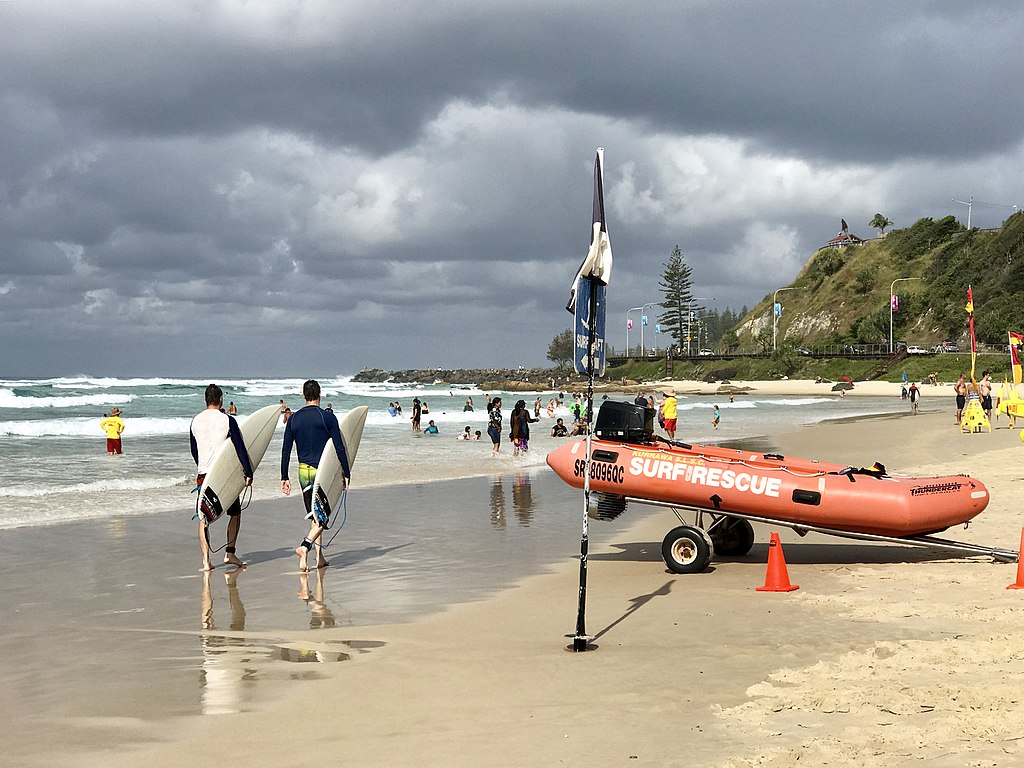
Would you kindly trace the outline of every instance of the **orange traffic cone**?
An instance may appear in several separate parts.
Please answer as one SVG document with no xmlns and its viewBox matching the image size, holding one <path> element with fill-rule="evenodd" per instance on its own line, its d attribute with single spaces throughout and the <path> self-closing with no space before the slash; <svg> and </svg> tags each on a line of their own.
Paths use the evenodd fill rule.
<svg viewBox="0 0 1024 768">
<path fill-rule="evenodd" d="M 756 591 L 775 592 L 790 592 L 800 588 L 790 583 L 782 547 L 777 532 L 772 532 L 769 546 L 766 579 L 764 586 L 756 587 Z"/>
<path fill-rule="evenodd" d="M 1016 579 L 1014 583 L 1007 586 L 1007 589 L 1024 589 L 1024 564 L 1021 560 L 1021 552 L 1024 552 L 1024 529 L 1022 529 L 1021 543 L 1018 555 L 1018 565 Z"/>
</svg>

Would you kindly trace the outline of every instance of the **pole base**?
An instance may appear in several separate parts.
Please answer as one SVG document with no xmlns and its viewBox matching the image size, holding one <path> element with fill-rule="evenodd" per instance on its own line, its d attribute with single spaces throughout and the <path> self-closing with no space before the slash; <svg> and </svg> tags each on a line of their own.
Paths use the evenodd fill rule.
<svg viewBox="0 0 1024 768">
<path fill-rule="evenodd" d="M 565 637 L 573 640 L 572 644 L 566 646 L 566 650 L 574 652 L 583 652 L 592 650 L 596 650 L 598 646 L 592 643 L 594 636 L 582 635 L 574 634 L 566 634 Z"/>
</svg>

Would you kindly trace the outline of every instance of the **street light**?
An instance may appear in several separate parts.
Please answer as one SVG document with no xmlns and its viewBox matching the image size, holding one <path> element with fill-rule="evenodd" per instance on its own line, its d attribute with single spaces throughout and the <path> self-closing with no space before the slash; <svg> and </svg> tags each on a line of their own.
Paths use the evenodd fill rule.
<svg viewBox="0 0 1024 768">
<path fill-rule="evenodd" d="M 641 307 L 631 308 L 626 311 L 626 350 L 627 358 L 629 355 L 629 313 L 636 311 L 641 311 L 641 359 L 645 356 L 646 353 L 644 348 L 643 335 L 643 316 L 644 318 L 643 311 L 648 307 L 656 306 L 657 302 L 644 303 Z"/>
<path fill-rule="evenodd" d="M 630 330 L 629 321 L 629 313 L 635 311 L 642 311 L 642 307 L 628 309 L 626 313 L 626 353 L 627 359 L 629 356 L 629 328 Z"/>
<path fill-rule="evenodd" d="M 970 196 L 969 201 L 962 201 L 952 197 L 952 202 L 968 206 L 968 212 L 967 229 L 970 230 L 971 228 L 971 219 L 974 202 L 973 196 Z"/>
<path fill-rule="evenodd" d="M 893 354 L 894 349 L 893 336 L 894 308 L 894 288 L 896 283 L 902 281 L 922 280 L 924 278 L 916 277 L 906 277 L 904 278 L 898 278 L 893 281 L 892 282 L 890 290 L 890 298 L 889 302 L 890 306 L 890 321 L 889 344 L 889 355 Z"/>
<path fill-rule="evenodd" d="M 708 300 L 707 297 L 692 297 L 688 305 L 687 328 L 687 356 L 691 356 L 692 332 L 691 327 L 693 310 L 692 309 L 694 302 Z"/>
<path fill-rule="evenodd" d="M 644 323 L 643 320 L 646 316 L 643 311 L 648 307 L 656 306 L 656 302 L 650 302 L 642 305 L 641 312 L 641 347 L 642 357 L 646 356 L 646 350 L 644 345 L 643 336 Z"/>
<path fill-rule="evenodd" d="M 773 320 L 773 353 L 777 352 L 777 326 L 778 314 L 776 310 L 778 293 L 785 291 L 796 290 L 800 290 L 802 287 L 788 287 L 776 290 L 773 295 L 773 300 L 771 309 Z"/>
</svg>

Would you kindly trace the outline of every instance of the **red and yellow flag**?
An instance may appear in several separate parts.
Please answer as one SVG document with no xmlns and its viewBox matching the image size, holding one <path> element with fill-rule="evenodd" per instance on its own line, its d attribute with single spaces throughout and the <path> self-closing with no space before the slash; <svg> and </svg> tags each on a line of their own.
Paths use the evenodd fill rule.
<svg viewBox="0 0 1024 768">
<path fill-rule="evenodd" d="M 971 371 L 970 375 L 972 383 L 976 385 L 977 382 L 975 377 L 977 348 L 976 341 L 974 323 L 974 309 L 972 287 L 969 285 L 967 289 L 967 303 L 965 308 L 968 314 L 968 318 L 971 347 Z"/>
<path fill-rule="evenodd" d="M 1014 386 L 1022 383 L 1022 368 L 1020 356 L 1020 349 L 1022 344 L 1024 344 L 1024 334 L 1008 331 L 1012 374 Z"/>
</svg>

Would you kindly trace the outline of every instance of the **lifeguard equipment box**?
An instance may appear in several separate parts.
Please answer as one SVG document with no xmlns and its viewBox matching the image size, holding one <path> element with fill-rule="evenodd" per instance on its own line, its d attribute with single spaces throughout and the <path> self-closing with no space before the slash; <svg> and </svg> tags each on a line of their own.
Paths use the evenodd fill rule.
<svg viewBox="0 0 1024 768">
<path fill-rule="evenodd" d="M 602 404 L 597 416 L 594 434 L 600 439 L 638 444 L 647 444 L 653 442 L 655 412 L 653 408 L 645 408 L 639 405 L 608 400 Z"/>
</svg>

